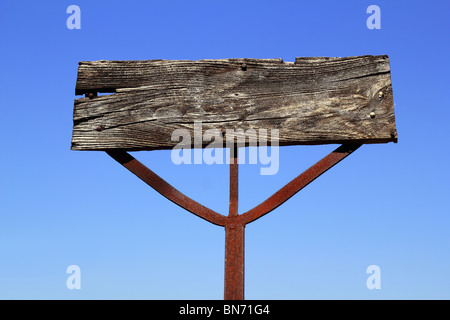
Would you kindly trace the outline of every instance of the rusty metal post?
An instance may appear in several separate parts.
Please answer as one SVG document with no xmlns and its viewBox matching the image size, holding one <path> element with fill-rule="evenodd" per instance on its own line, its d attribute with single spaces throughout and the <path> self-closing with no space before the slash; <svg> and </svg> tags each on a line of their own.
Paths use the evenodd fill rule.
<svg viewBox="0 0 450 320">
<path fill-rule="evenodd" d="M 233 217 L 238 215 L 238 148 L 235 146 L 233 149 L 233 155 L 230 147 L 230 193 L 229 212 L 228 217 Z"/>
<path fill-rule="evenodd" d="M 245 254 L 244 250 L 245 246 L 245 223 L 241 222 L 237 222 L 232 218 L 238 216 L 238 149 L 236 144 L 232 150 L 230 147 L 230 197 L 228 218 L 225 225 L 225 262 L 224 297 L 225 300 L 244 300 L 244 258 Z"/>
<path fill-rule="evenodd" d="M 227 224 L 225 227 L 225 274 L 224 297 L 225 300 L 244 300 L 244 254 L 245 226 L 242 222 L 237 224 Z"/>
</svg>

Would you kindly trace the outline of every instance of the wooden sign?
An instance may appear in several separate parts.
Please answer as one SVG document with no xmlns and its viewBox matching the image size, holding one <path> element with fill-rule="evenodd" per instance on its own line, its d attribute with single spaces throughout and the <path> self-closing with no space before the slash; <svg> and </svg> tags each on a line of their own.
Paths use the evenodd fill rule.
<svg viewBox="0 0 450 320">
<path fill-rule="evenodd" d="M 218 129 L 225 135 L 227 129 L 238 130 L 278 129 L 278 145 L 346 143 L 384 143 L 397 141 L 390 73 L 389 57 L 383 55 L 337 58 L 296 58 L 295 62 L 284 62 L 280 59 L 233 59 L 186 61 L 155 60 L 141 61 L 105 61 L 79 62 L 76 95 L 87 95 L 74 101 L 72 150 L 148 150 L 173 148 L 178 142 L 171 139 L 174 129 L 186 129 L 193 134 L 195 122 L 201 122 L 203 130 Z M 98 96 L 97 93 L 113 93 Z M 210 142 L 203 142 L 202 147 L 206 146 Z"/>
</svg>

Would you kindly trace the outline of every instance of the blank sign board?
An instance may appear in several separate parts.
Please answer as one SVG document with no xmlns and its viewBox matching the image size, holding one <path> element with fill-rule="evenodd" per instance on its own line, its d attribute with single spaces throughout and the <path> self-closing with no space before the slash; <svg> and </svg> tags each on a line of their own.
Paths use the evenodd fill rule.
<svg viewBox="0 0 450 320">
<path fill-rule="evenodd" d="M 202 129 L 220 133 L 225 141 L 227 133 L 232 131 L 237 135 L 242 134 L 248 146 L 254 132 L 277 130 L 278 145 L 306 145 L 338 143 L 384 143 L 397 141 L 389 59 L 386 55 L 336 58 L 324 57 L 296 58 L 295 62 L 284 62 L 280 59 L 231 59 L 209 60 L 83 61 L 79 63 L 75 94 L 87 96 L 74 100 L 72 150 L 108 150 L 119 149 L 132 151 L 141 150 L 171 149 L 180 142 L 171 136 L 176 129 L 188 130 L 194 144 L 194 127 L 200 123 Z M 207 146 L 212 140 L 201 142 L 201 147 Z M 100 96 L 96 93 L 109 93 Z"/>
</svg>

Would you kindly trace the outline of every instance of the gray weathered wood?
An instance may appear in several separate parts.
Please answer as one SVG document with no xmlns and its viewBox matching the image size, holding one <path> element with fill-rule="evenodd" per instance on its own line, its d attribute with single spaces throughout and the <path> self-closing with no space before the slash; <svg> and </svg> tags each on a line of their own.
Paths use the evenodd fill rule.
<svg viewBox="0 0 450 320">
<path fill-rule="evenodd" d="M 102 61 L 80 62 L 76 86 L 76 94 L 87 94 L 91 92 L 110 92 L 114 94 L 75 100 L 72 150 L 104 150 L 115 149 L 138 150 L 169 149 L 179 142 L 170 140 L 174 129 L 188 129 L 194 139 L 193 131 L 194 121 L 201 121 L 203 130 L 217 129 L 223 132 L 227 129 L 268 129 L 270 138 L 270 129 L 279 129 L 279 145 L 341 143 L 384 143 L 397 141 L 390 74 L 389 60 L 387 56 L 359 56 L 342 58 L 297 58 L 295 62 L 284 62 L 280 59 L 237 59 L 182 61 L 154 60 L 142 61 Z M 209 145 L 209 140 L 202 145 Z"/>
</svg>

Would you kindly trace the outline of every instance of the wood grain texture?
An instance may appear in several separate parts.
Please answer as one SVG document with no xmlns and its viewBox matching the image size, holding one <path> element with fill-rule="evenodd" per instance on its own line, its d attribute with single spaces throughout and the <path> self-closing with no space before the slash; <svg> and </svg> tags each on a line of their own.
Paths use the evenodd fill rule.
<svg viewBox="0 0 450 320">
<path fill-rule="evenodd" d="M 91 92 L 108 92 L 113 94 L 75 100 L 72 150 L 106 150 L 115 149 L 138 150 L 171 149 L 179 142 L 170 140 L 174 129 L 186 129 L 190 132 L 193 144 L 194 121 L 201 121 L 203 130 L 214 129 L 224 132 L 228 129 L 265 129 L 269 130 L 279 129 L 279 145 L 342 143 L 384 143 L 397 141 L 389 61 L 388 56 L 359 56 L 342 58 L 296 58 L 295 62 L 284 62 L 280 59 L 236 59 L 183 61 L 156 60 L 140 61 L 102 61 L 80 62 L 76 86 L 76 94 L 87 94 Z M 209 144 L 209 140 L 203 142 L 203 147 Z"/>
</svg>

